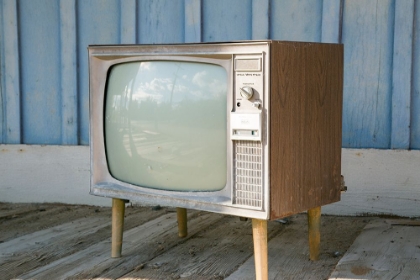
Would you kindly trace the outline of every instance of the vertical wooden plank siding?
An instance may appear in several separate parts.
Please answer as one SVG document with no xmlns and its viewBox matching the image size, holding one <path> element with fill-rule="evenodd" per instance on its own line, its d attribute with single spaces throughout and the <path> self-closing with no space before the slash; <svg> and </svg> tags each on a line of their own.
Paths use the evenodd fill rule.
<svg viewBox="0 0 420 280">
<path fill-rule="evenodd" d="M 414 14 L 415 15 L 414 22 L 414 30 L 413 53 L 413 62 L 412 85 L 411 113 L 411 140 L 410 149 L 420 149 L 420 1 L 415 1 Z"/>
<path fill-rule="evenodd" d="M 322 0 L 287 0 L 283 1 L 275 1 L 271 2 L 270 31 L 270 38 L 272 39 L 294 41 L 299 41 L 320 42 L 321 38 L 322 12 Z"/>
<path fill-rule="evenodd" d="M 138 35 L 139 43 L 153 44 L 164 43 L 182 43 L 184 40 L 184 1 L 153 1 L 143 0 L 138 3 L 138 9 L 137 13 L 139 17 Z"/>
<path fill-rule="evenodd" d="M 185 26 L 185 43 L 197 42 L 201 42 L 201 0 L 185 0 L 185 20 L 184 18 Z"/>
<path fill-rule="evenodd" d="M 66 0 L 1 0 L 0 5 L 0 64 L 0 143 L 88 145 L 89 138 L 89 111 L 87 45 L 94 44 L 175 43 L 270 39 L 301 41 L 345 43 L 345 66 L 343 116 L 343 147 L 355 148 L 406 149 L 420 149 L 420 3 L 415 0 L 284 0 L 280 1 L 260 0 L 181 0 L 177 1 L 157 0 L 94 0 L 88 1 Z"/>
<path fill-rule="evenodd" d="M 59 14 L 59 8 L 57 0 L 42 0 L 38 1 L 26 0 L 18 1 L 19 19 L 19 32 L 21 77 L 22 141 L 27 144 L 36 144 L 40 143 L 49 144 L 61 144 L 61 118 L 59 117 L 62 111 L 61 102 L 61 97 L 59 93 L 60 85 L 60 50 L 57 42 L 60 37 Z"/>
<path fill-rule="evenodd" d="M 59 4 L 60 16 L 60 52 L 61 72 L 60 81 L 61 83 L 59 95 L 61 94 L 61 117 L 62 121 L 61 126 L 61 144 L 70 145 L 78 145 L 78 139 L 77 96 L 77 70 L 76 39 L 76 5 L 75 0 L 60 0 Z"/>
<path fill-rule="evenodd" d="M 252 32 L 252 0 L 203 0 L 202 5 L 203 16 L 202 21 L 202 41 L 206 42 L 225 41 L 244 40 L 248 40 L 252 38 L 251 32 Z"/>
<path fill-rule="evenodd" d="M 2 70 L 4 71 L 2 83 L 4 82 L 3 90 L 2 94 L 3 110 L 2 114 L 3 118 L 3 135 L 2 139 L 3 143 L 12 144 L 17 144 L 21 142 L 21 126 L 20 93 L 20 83 L 21 81 L 19 65 L 20 65 L 19 58 L 19 42 L 17 0 L 4 0 L 2 3 L 2 15 L 3 35 L 2 48 L 4 48 L 2 54 Z"/>
<path fill-rule="evenodd" d="M 3 20 L 4 16 L 3 15 L 3 3 L 0 3 L 0 143 L 4 143 L 3 134 L 4 115 L 5 111 L 3 107 L 5 104 L 5 102 L 3 102 L 4 97 L 3 94 L 5 93 L 4 88 L 4 56 L 3 39 L 3 25 L 4 27 Z"/>
<path fill-rule="evenodd" d="M 341 37 L 341 23 L 342 15 L 341 15 L 343 0 L 323 0 L 322 7 L 322 27 L 321 42 L 328 43 L 340 43 Z"/>
<path fill-rule="evenodd" d="M 343 20 L 342 41 L 345 46 L 344 66 L 345 70 L 343 112 L 343 146 L 357 148 L 390 148 L 391 95 L 393 36 L 394 8 L 393 1 L 378 0 L 376 1 L 345 1 L 343 13 Z"/>
<path fill-rule="evenodd" d="M 2 107 L 6 105 L 6 103 L 2 101 L 5 99 L 4 80 L 4 56 L 3 39 L 4 24 L 3 21 L 4 16 L 3 15 L 3 3 L 0 3 L 0 143 L 3 143 L 4 141 L 3 137 L 4 133 L 5 109 Z"/>
<path fill-rule="evenodd" d="M 115 0 L 104 1 L 102 0 L 92 0 L 90 1 L 77 1 L 77 50 L 78 72 L 78 88 L 79 92 L 78 101 L 79 139 L 79 144 L 85 145 L 89 145 L 89 105 L 88 72 L 88 63 L 87 46 L 91 44 L 118 44 L 120 40 L 120 10 L 119 1 Z"/>
<path fill-rule="evenodd" d="M 413 38 L 414 0 L 395 1 L 394 45 L 393 52 L 392 94 L 391 143 L 391 149 L 408 149 L 410 145 L 410 118 L 411 112 L 410 108 L 411 98 L 411 90 L 412 56 Z"/>
<path fill-rule="evenodd" d="M 135 0 L 125 0 L 120 2 L 120 15 L 119 15 L 121 22 L 120 39 L 120 43 L 125 44 L 135 44 L 137 40 L 136 38 L 137 34 L 137 19 L 136 14 L 137 6 Z"/>
<path fill-rule="evenodd" d="M 269 39 L 269 35 L 270 31 L 269 27 L 270 11 L 270 4 L 269 0 L 252 0 L 252 40 L 258 40 Z"/>
<path fill-rule="evenodd" d="M 4 143 L 3 134 L 3 128 L 4 118 L 3 113 L 4 115 L 5 111 L 2 106 L 6 104 L 5 103 L 3 103 L 4 96 L 3 98 L 4 88 L 4 65 L 3 60 L 4 62 L 3 50 L 3 46 L 2 48 L 3 42 L 3 7 L 1 2 L 0 5 L 0 55 L 0 143 Z"/>
</svg>

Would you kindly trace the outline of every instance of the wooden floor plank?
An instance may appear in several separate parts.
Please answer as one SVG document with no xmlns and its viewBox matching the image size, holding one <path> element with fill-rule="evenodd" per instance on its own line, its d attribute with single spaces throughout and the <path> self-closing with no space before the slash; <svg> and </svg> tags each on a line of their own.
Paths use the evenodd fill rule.
<svg viewBox="0 0 420 280">
<path fill-rule="evenodd" d="M 93 216 L 107 216 L 107 209 L 105 208 L 89 206 L 74 206 L 59 204 L 2 204 L 0 210 L 3 215 L 3 219 L 0 219 L 0 243 L 5 242 L 11 239 L 27 234 L 47 228 L 62 224 L 64 222 L 70 222 L 78 219 L 82 217 Z"/>
<path fill-rule="evenodd" d="M 11 256 L 20 254 L 21 251 L 34 251 L 41 248 L 44 248 L 50 244 L 56 244 L 57 241 L 67 241 L 80 236 L 80 231 L 84 234 L 90 234 L 99 230 L 102 228 L 110 225 L 109 218 L 103 217 L 98 218 L 94 217 L 87 217 L 89 218 L 84 218 L 47 229 L 22 236 L 0 244 L 0 265 L 3 259 Z"/>
<path fill-rule="evenodd" d="M 188 226 L 189 234 L 187 238 L 179 238 L 175 209 L 155 207 L 153 212 L 151 207 L 127 207 L 126 211 L 123 250 L 123 257 L 119 259 L 110 259 L 111 243 L 111 209 L 98 207 L 42 204 L 37 205 L 11 204 L 0 203 L 0 240 L 0 279 L 118 279 L 169 279 L 173 278 L 207 280 L 222 279 L 226 277 L 230 279 L 254 279 L 254 269 L 252 235 L 250 221 L 244 222 L 235 217 L 188 210 Z M 269 267 L 270 279 L 326 279 L 333 270 L 340 258 L 363 228 L 373 218 L 365 217 L 340 217 L 322 216 L 321 237 L 321 260 L 314 263 L 308 262 L 307 231 L 306 215 L 295 215 L 286 225 L 275 222 L 268 222 L 269 242 Z M 392 227 L 401 228 L 408 224 L 417 226 L 417 222 L 409 221 L 391 220 Z M 412 266 L 417 266 L 416 262 L 403 263 L 404 258 L 394 270 L 403 271 Z"/>
<path fill-rule="evenodd" d="M 0 220 L 5 219 L 3 220 L 7 220 L 15 218 L 26 214 L 31 213 L 38 211 L 45 211 L 45 208 L 38 204 L 32 204 L 28 205 L 27 204 L 25 208 L 14 207 L 16 206 L 11 207 L 10 204 L 0 202 Z"/>
<path fill-rule="evenodd" d="M 123 250 L 123 258 L 119 259 L 114 259 L 103 265 L 91 268 L 87 274 L 74 275 L 76 280 L 79 277 L 86 278 L 86 276 L 90 277 L 94 277 L 98 276 L 109 279 L 115 279 L 123 276 L 132 271 L 138 270 L 141 267 L 146 263 L 176 246 L 184 243 L 189 239 L 193 237 L 198 233 L 204 230 L 219 220 L 223 218 L 223 215 L 208 213 L 200 213 L 188 214 L 188 236 L 184 238 L 178 238 L 178 229 L 175 217 L 170 217 L 169 221 L 161 224 L 161 229 L 157 228 L 155 233 L 150 234 L 148 238 L 141 238 L 133 242 L 131 247 L 125 250 L 125 255 Z"/>
<path fill-rule="evenodd" d="M 223 216 L 223 218 L 206 230 L 202 231 L 198 234 L 184 243 L 180 246 L 175 247 L 146 263 L 141 267 L 128 274 L 124 275 L 121 279 L 191 279 L 222 279 L 230 274 L 253 254 L 252 228 L 250 220 L 246 222 L 240 221 L 238 217 L 228 216 Z M 269 237 L 273 236 L 283 229 L 283 225 L 277 222 L 273 222 L 269 224 Z"/>
<path fill-rule="evenodd" d="M 20 279 L 28 279 L 32 278 L 39 279 L 87 279 L 100 276 L 115 279 L 115 274 L 123 274 L 130 270 L 130 264 L 134 267 L 138 265 L 137 261 L 143 262 L 149 258 L 155 256 L 166 249 L 157 245 L 157 240 L 165 241 L 165 246 L 176 246 L 175 242 L 168 242 L 169 235 L 174 236 L 173 240 L 180 242 L 177 236 L 176 214 L 171 212 L 166 214 L 125 232 L 123 246 L 123 257 L 119 259 L 114 259 L 110 258 L 110 239 L 99 242 L 85 249 L 63 258 L 25 274 L 19 276 Z M 198 215 L 196 219 L 192 219 L 191 224 L 191 230 L 194 231 L 195 225 L 194 221 L 198 219 Z M 213 221 L 205 215 L 202 220 L 208 222 Z"/>
<path fill-rule="evenodd" d="M 337 223 L 332 216 L 322 216 L 321 221 L 321 240 L 320 257 L 318 261 L 309 261 L 309 255 L 308 238 L 307 219 L 306 215 L 297 215 L 290 218 L 290 223 L 284 231 L 270 240 L 268 244 L 268 257 L 269 279 L 311 279 L 315 280 L 324 279 L 328 277 L 338 260 L 338 256 L 346 249 L 350 246 L 353 240 L 366 224 L 363 218 L 348 217 L 348 222 Z M 254 279 L 255 275 L 255 270 L 253 257 L 251 257 L 236 271 L 225 279 L 234 280 L 239 279 L 248 280 Z M 349 232 L 342 240 L 337 240 L 338 231 Z M 336 247 L 338 243 L 340 246 Z"/>
<path fill-rule="evenodd" d="M 415 226 L 403 224 L 410 224 L 410 221 L 402 222 L 380 220 L 369 223 L 357 238 L 347 252 L 339 262 L 329 279 L 332 280 L 357 279 L 381 279 L 385 280 L 392 279 L 420 279 L 420 228 L 417 223 Z"/>
<path fill-rule="evenodd" d="M 5 279 L 9 279 L 25 272 L 44 267 L 50 263 L 61 259 L 73 254 L 90 246 L 94 243 L 104 240 L 110 237 L 110 212 L 106 215 L 102 215 L 90 216 L 49 228 L 24 235 L 0 244 L 0 275 Z M 153 219 L 163 214 L 155 211 L 149 211 L 144 208 L 130 209 L 127 219 L 127 228 L 132 227 Z"/>
<path fill-rule="evenodd" d="M 63 279 L 68 275 L 73 275 L 78 272 L 82 271 L 87 267 L 89 268 L 106 261 L 110 260 L 110 250 L 111 246 L 110 235 L 107 239 L 99 242 L 95 242 L 92 246 L 76 252 L 75 253 L 59 259 L 49 264 L 19 276 L 19 278 L 26 279 L 32 278 L 41 279 Z M 169 213 L 150 221 L 138 227 L 132 229 L 126 232 L 124 237 L 125 241 L 123 245 L 123 252 L 133 245 L 131 243 L 136 241 L 136 236 L 140 236 L 142 238 L 151 234 L 151 229 L 156 228 L 158 224 L 165 220 L 169 216 L 173 216 L 173 213 Z"/>
<path fill-rule="evenodd" d="M 22 236 L 4 243 L 0 244 L 0 275 L 6 279 L 10 279 L 10 277 L 15 277 L 19 271 L 26 270 L 28 271 L 42 265 L 46 264 L 59 258 L 77 251 L 83 248 L 83 242 L 86 241 L 84 237 L 92 235 L 109 225 L 109 221 L 105 217 L 99 218 L 90 217 L 85 218 L 44 230 Z"/>
</svg>

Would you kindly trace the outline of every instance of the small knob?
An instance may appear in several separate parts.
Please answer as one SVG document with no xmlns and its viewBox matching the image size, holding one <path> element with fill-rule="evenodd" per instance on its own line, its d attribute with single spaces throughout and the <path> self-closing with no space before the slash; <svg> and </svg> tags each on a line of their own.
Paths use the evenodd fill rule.
<svg viewBox="0 0 420 280">
<path fill-rule="evenodd" d="M 262 104 L 261 100 L 255 100 L 257 101 L 253 102 L 252 106 L 255 108 L 259 109 L 260 108 Z"/>
<path fill-rule="evenodd" d="M 252 87 L 248 86 L 245 86 L 240 88 L 240 94 L 243 98 L 248 99 L 250 99 L 253 95 L 254 91 Z"/>
</svg>

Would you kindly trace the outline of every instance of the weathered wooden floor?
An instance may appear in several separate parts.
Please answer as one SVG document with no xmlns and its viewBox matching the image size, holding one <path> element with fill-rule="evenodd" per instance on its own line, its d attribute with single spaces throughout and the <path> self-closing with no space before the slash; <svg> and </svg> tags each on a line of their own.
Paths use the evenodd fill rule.
<svg viewBox="0 0 420 280">
<path fill-rule="evenodd" d="M 341 259 L 330 277 L 330 280 L 365 279 L 379 279 L 383 280 L 402 279 L 420 279 L 420 221 L 406 220 L 379 219 L 368 224 L 354 242 L 347 252 Z"/>
<path fill-rule="evenodd" d="M 188 210 L 188 223 L 189 235 L 185 238 L 178 238 L 177 233 L 176 211 L 169 208 L 133 207 L 129 206 L 126 211 L 123 250 L 123 257 L 118 259 L 110 259 L 111 208 L 46 204 L 10 204 L 0 203 L 0 279 L 193 279 L 254 279 L 252 232 L 250 221 L 244 222 L 235 217 Z M 308 261 L 307 223 L 305 214 L 292 216 L 287 223 L 272 221 L 268 223 L 269 235 L 269 279 L 328 279 L 338 262 L 365 226 L 377 218 L 322 216 L 321 241 L 321 254 L 319 262 Z"/>
</svg>

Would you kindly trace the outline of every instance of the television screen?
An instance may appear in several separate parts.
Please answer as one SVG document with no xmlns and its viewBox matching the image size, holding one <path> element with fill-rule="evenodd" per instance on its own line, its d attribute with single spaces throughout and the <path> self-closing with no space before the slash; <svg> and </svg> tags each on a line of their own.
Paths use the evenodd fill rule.
<svg viewBox="0 0 420 280">
<path fill-rule="evenodd" d="M 118 180 L 143 187 L 156 189 L 180 191 L 217 191 L 226 187 L 227 173 L 227 108 L 228 74 L 222 66 L 208 63 L 166 60 L 128 62 L 114 65 L 109 71 L 105 93 L 104 128 L 105 147 L 108 167 L 111 175 Z"/>
</svg>

